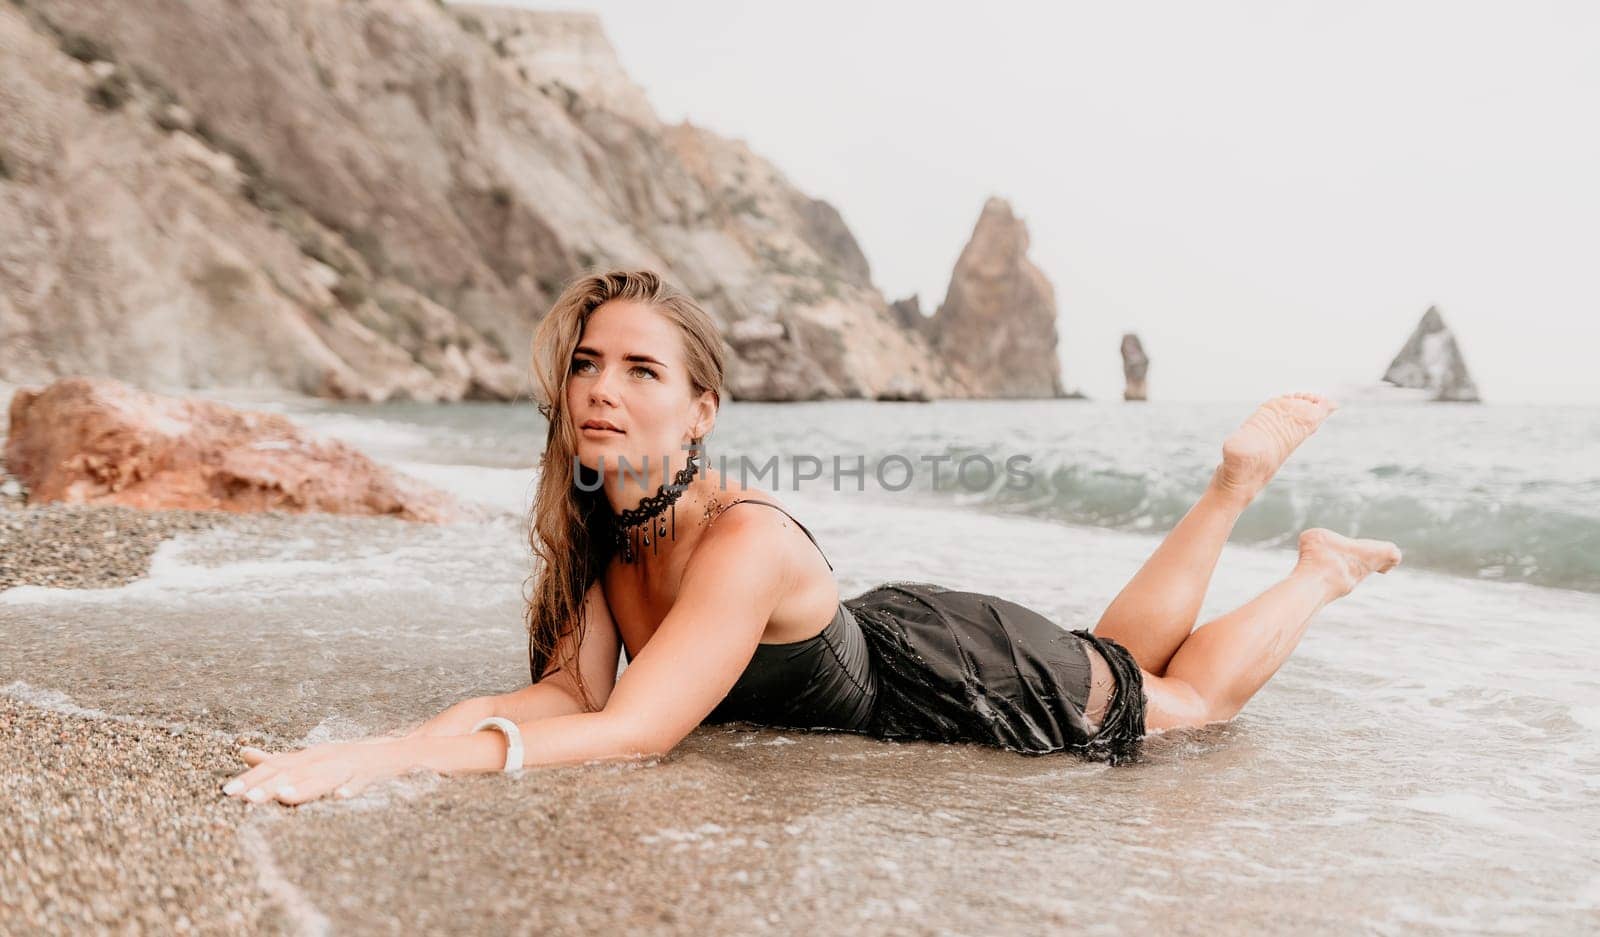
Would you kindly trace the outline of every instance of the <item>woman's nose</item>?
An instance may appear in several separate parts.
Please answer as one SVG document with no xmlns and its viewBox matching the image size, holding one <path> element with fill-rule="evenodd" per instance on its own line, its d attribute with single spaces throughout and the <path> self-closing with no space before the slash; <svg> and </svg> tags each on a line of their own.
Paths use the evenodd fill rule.
<svg viewBox="0 0 1600 937">
<path fill-rule="evenodd" d="M 589 399 L 592 404 L 602 400 L 614 404 L 616 399 L 614 393 L 610 390 L 611 374 L 612 369 L 602 369 L 594 378 L 590 385 Z"/>
</svg>

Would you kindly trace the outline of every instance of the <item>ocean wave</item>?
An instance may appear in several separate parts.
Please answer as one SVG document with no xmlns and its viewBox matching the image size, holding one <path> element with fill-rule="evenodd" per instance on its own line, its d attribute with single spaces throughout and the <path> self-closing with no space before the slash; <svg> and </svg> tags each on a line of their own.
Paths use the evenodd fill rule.
<svg viewBox="0 0 1600 937">
<path fill-rule="evenodd" d="M 1323 526 L 1349 536 L 1389 540 L 1401 545 L 1407 565 L 1470 577 L 1600 592 L 1600 503 L 1593 480 L 1519 479 L 1492 487 L 1437 471 L 1389 463 L 1361 471 L 1319 476 L 1283 472 L 1240 518 L 1230 539 L 1234 543 L 1294 547 L 1302 530 Z M 1040 469 L 1031 488 L 1011 491 L 997 484 L 974 500 L 972 492 L 950 487 L 939 492 L 986 508 L 1088 526 L 1163 533 L 1176 525 L 1204 491 L 1211 471 L 1177 466 L 1145 471 L 1116 465 L 1064 462 Z"/>
</svg>

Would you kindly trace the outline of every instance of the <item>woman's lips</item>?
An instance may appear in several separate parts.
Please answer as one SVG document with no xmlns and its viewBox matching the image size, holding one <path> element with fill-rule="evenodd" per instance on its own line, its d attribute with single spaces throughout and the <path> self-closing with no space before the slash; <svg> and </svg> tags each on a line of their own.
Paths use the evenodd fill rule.
<svg viewBox="0 0 1600 937">
<path fill-rule="evenodd" d="M 623 431 L 615 430 L 592 426 L 586 426 L 581 428 L 581 432 L 592 435 L 605 435 L 610 436 L 619 435 L 623 435 Z"/>
</svg>

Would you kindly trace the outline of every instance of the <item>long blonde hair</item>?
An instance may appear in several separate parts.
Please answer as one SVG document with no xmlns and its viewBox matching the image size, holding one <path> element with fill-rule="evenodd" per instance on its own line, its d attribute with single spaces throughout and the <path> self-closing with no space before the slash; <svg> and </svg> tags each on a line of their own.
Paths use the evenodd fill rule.
<svg viewBox="0 0 1600 937">
<path fill-rule="evenodd" d="M 577 438 L 566 412 L 566 388 L 572 359 L 590 315 L 607 301 L 624 300 L 652 306 L 678 327 L 683 340 L 685 364 L 693 396 L 710 390 L 720 406 L 725 376 L 725 348 L 715 323 L 693 298 L 649 270 L 616 270 L 586 275 L 568 285 L 536 328 L 532 343 L 532 364 L 540 410 L 549 423 L 528 538 L 536 561 L 533 594 L 525 599 L 531 682 L 539 682 L 557 652 L 562 635 L 575 629 L 571 658 L 556 662 L 572 674 L 586 710 L 598 710 L 587 689 L 575 656 L 585 634 L 584 597 L 612 557 L 614 520 L 596 471 L 576 464 Z"/>
</svg>

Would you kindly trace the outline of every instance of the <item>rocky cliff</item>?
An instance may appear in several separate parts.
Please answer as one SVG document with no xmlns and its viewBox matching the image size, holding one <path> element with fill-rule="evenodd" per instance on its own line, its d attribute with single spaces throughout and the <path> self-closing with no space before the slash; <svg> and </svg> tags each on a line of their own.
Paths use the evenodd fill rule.
<svg viewBox="0 0 1600 937">
<path fill-rule="evenodd" d="M 1027 259 L 1029 240 L 1027 229 L 1005 200 L 992 197 L 985 205 L 970 240 L 959 257 L 944 301 L 924 327 L 939 353 L 975 387 L 974 397 L 1064 397 L 1057 352 L 1056 313 L 1053 289 L 1045 275 Z M 899 311 L 904 318 L 911 310 Z"/>
<path fill-rule="evenodd" d="M 1394 386 L 1427 390 L 1432 400 L 1452 402 L 1480 402 L 1479 392 L 1467 369 L 1464 359 L 1453 334 L 1445 324 L 1437 307 L 1430 307 L 1381 379 Z"/>
<path fill-rule="evenodd" d="M 691 290 L 722 326 L 731 347 L 730 394 L 738 399 L 1003 395 L 1014 382 L 974 385 L 971 374 L 931 353 L 926 336 L 904 327 L 874 286 L 863 254 L 835 209 L 800 192 L 747 146 L 690 125 L 664 126 L 623 71 L 593 16 L 396 0 L 380 3 L 196 0 L 12 0 L 0 12 L 0 381 L 35 382 L 70 373 L 108 374 L 146 387 L 256 386 L 363 399 L 510 398 L 524 393 L 531 327 L 567 279 L 591 266 L 652 265 Z M 952 284 L 952 323 L 987 314 L 983 292 Z M 1031 328 L 1050 293 L 1042 276 L 1022 290 Z M 948 347 L 960 346 L 971 327 L 953 324 Z M 1044 387 L 1041 371 L 1017 387 Z"/>
</svg>

